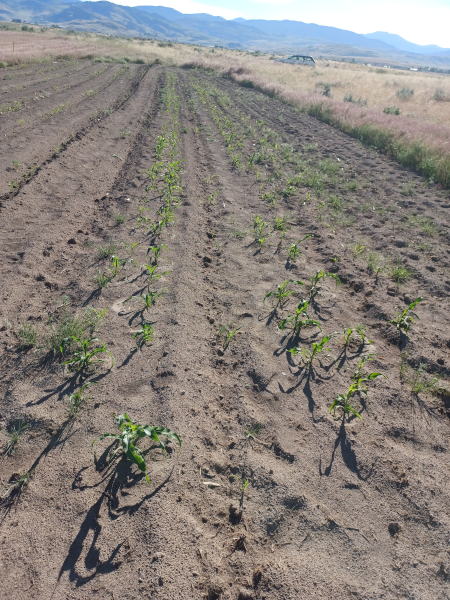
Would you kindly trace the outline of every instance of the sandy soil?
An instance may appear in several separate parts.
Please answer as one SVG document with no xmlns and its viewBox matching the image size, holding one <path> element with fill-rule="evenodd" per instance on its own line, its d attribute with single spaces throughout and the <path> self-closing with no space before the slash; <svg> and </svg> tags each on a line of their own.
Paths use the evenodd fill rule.
<svg viewBox="0 0 450 600">
<path fill-rule="evenodd" d="M 23 492 L 6 494 L 1 505 L 0 598 L 247 599 L 449 599 L 448 444 L 450 400 L 444 393 L 413 393 L 408 379 L 429 382 L 434 372 L 444 387 L 449 373 L 450 205 L 449 194 L 330 128 L 273 99 L 209 74 L 158 67 L 111 65 L 91 83 L 95 65 L 85 63 L 82 70 L 63 79 L 71 88 L 59 93 L 71 107 L 44 120 L 39 116 L 61 101 L 51 97 L 30 106 L 26 130 L 18 126 L 19 113 L 2 115 L 0 226 L 0 318 L 0 437 L 4 445 L 11 427 L 20 420 L 29 424 L 11 455 L 0 457 L 1 479 L 5 487 L 21 473 L 35 469 Z M 125 412 L 138 422 L 167 427 L 181 435 L 181 453 L 170 443 L 167 460 L 155 449 L 147 454 L 150 485 L 129 461 L 117 460 L 107 469 L 108 443 L 97 442 L 95 459 L 90 443 L 104 432 L 118 432 L 114 416 Z M 49 352 L 47 339 L 65 316 L 82 316 L 88 307 L 108 311 L 96 334 L 114 356 L 114 368 L 108 362 L 87 373 L 70 374 L 61 354 Z M 157 236 L 141 218 L 157 219 L 165 184 L 146 191 L 159 135 L 167 135 L 172 125 L 178 134 L 176 160 L 184 160 L 176 219 Z M 347 390 L 361 358 L 373 352 L 375 358 L 363 368 L 386 375 L 368 383 L 369 395 L 353 398 L 362 419 L 328 414 L 334 396 Z M 341 334 L 331 340 L 330 353 L 307 368 L 289 350 L 297 346 L 309 348 L 323 336 L 361 323 L 371 343 L 343 345 Z M 323 329 L 307 328 L 296 337 L 278 326 L 309 293 L 309 279 L 319 269 L 338 275 L 342 284 L 327 276 L 309 303 L 308 313 Z M 96 248 L 114 241 L 119 258 L 131 257 L 130 244 L 137 244 L 130 263 L 102 290 L 93 281 L 97 269 L 107 271 L 109 259 L 100 260 Z M 423 297 L 408 335 L 400 334 L 387 322 L 419 295 Z M 97 382 L 76 419 L 67 420 L 67 397 L 88 380 Z M 146 283 L 147 247 L 163 242 L 159 281 Z M 161 287 L 168 291 L 144 314 L 125 299 Z M 35 326 L 40 334 L 34 348 L 19 348 L 17 335 L 21 322 Z M 277 308 L 263 297 L 289 278 L 294 294 Z M 138 351 L 133 336 L 144 318 L 153 324 L 154 340 Z M 254 217 L 269 223 L 271 232 L 261 248 L 254 242 Z M 398 287 L 388 273 L 396 262 L 411 273 Z M 220 323 L 239 329 L 227 347 L 217 331 Z M 288 259 L 289 245 L 309 234 L 315 235 L 302 243 L 295 263 Z M 250 170 L 247 161 L 265 145 L 269 152 Z M 282 240 L 274 221 L 285 214 L 288 227 Z M 368 269 L 370 251 L 381 273 Z M 40 89 L 34 74 L 30 74 L 30 89 Z M 85 95 L 85 88 L 99 90 L 94 96 Z"/>
</svg>

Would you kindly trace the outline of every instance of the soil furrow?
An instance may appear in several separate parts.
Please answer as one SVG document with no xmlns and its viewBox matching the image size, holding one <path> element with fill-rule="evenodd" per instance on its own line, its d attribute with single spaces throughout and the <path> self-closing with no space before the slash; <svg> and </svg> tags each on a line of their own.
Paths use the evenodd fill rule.
<svg viewBox="0 0 450 600">
<path fill-rule="evenodd" d="M 450 407 L 447 395 L 421 392 L 415 386 L 425 372 L 448 375 L 450 334 L 444 301 L 448 237 L 442 233 L 445 217 L 441 191 L 432 185 L 421 194 L 420 180 L 359 147 L 357 143 L 280 103 L 216 77 L 158 66 L 149 70 L 126 103 L 65 148 L 2 208 L 1 241 L 3 299 L 0 316 L 8 322 L 0 333 L 1 417 L 5 426 L 22 419 L 32 426 L 5 462 L 5 483 L 14 472 L 36 468 L 29 486 L 17 500 L 4 503 L 1 537 L 5 553 L 0 569 L 4 590 L 20 589 L 21 598 L 89 598 L 93 597 L 238 600 L 310 598 L 363 599 L 411 597 L 445 600 L 448 569 L 447 462 Z M 49 351 L 46 336 L 68 315 L 94 315 L 88 307 L 107 312 L 97 334 L 114 356 L 114 369 L 104 365 L 84 376 L 69 373 Z M 150 483 L 124 459 L 107 466 L 108 444 L 99 441 L 95 460 L 90 447 L 92 440 L 106 431 L 118 431 L 113 416 L 125 412 L 135 421 L 170 428 L 182 437 L 181 453 L 169 442 L 167 460 L 155 451 L 146 453 Z M 385 376 L 367 382 L 368 395 L 352 398 L 362 417 L 334 418 L 328 411 L 335 396 L 346 391 L 363 357 L 363 373 L 380 372 Z M 176 221 L 159 231 L 156 225 L 168 198 L 170 164 L 182 160 L 181 189 L 170 195 Z M 387 321 L 419 295 L 424 296 L 408 335 L 400 334 Z M 67 421 L 67 398 L 88 378 L 96 384 L 76 420 Z M 39 328 L 41 352 L 17 347 L 19 320 Z M 292 314 L 304 298 L 311 323 L 296 334 L 281 327 L 281 320 Z M 294 348 L 311 349 L 326 334 L 335 334 L 326 353 L 307 368 Z M 112 254 L 129 261 L 103 289 L 93 285 L 96 269 L 107 274 Z M 403 265 L 421 263 L 403 282 L 393 282 L 389 260 L 399 257 Z M 259 136 L 269 139 L 273 130 L 272 159 L 265 158 L 252 169 L 246 163 L 260 148 Z M 158 290 L 165 292 L 147 312 L 130 298 Z M 396 206 L 394 235 L 386 213 L 357 209 L 378 199 L 375 206 Z M 134 336 L 145 321 L 153 326 L 153 340 L 138 350 Z M 264 296 L 289 279 L 292 294 L 277 304 Z M 387 256 L 382 272 L 370 270 L 366 257 L 369 250 Z M 317 294 L 310 292 L 310 277 L 321 270 L 340 276 L 341 284 L 328 276 L 319 282 Z M 343 344 L 343 329 L 360 324 L 366 336 Z M 150 280 L 153 246 L 163 243 L 156 279 Z M 438 228 L 421 237 L 424 225 L 421 215 L 433 217 Z M 291 245 L 309 234 L 295 260 L 288 258 Z M 320 182 L 318 190 L 303 183 L 312 172 Z M 295 175 L 301 178 L 292 194 L 283 193 Z M 96 247 L 110 244 L 109 256 L 99 257 Z M 414 181 L 412 197 L 397 190 Z M 432 252 L 419 250 L 420 239 L 433 246 Z M 200 90 L 208 90 L 210 102 L 201 102 Z M 162 164 L 153 184 L 152 165 Z M 230 104 L 215 93 L 215 88 L 229 96 Z M 255 234 L 263 221 L 266 238 Z M 285 214 L 285 231 L 275 228 Z M 355 216 L 345 227 L 336 220 Z M 283 159 L 283 144 L 294 147 Z M 262 194 L 273 194 L 272 206 Z M 417 261 L 408 255 L 425 252 Z"/>
</svg>

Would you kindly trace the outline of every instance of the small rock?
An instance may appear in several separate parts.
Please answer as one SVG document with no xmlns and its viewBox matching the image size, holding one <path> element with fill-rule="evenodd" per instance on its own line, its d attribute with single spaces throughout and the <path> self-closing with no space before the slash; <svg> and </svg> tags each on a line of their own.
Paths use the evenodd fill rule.
<svg viewBox="0 0 450 600">
<path fill-rule="evenodd" d="M 213 317 L 209 317 L 209 320 L 210 324 L 214 324 L 215 323 L 215 319 Z"/>
<path fill-rule="evenodd" d="M 435 256 L 431 256 L 431 261 L 434 262 L 438 262 L 439 260 L 439 258 Z"/>
<path fill-rule="evenodd" d="M 404 302 L 408 305 L 412 303 L 413 301 L 413 300 L 408 294 L 404 294 Z"/>
<path fill-rule="evenodd" d="M 395 246 L 399 248 L 405 247 L 407 246 L 407 242 L 403 240 L 395 240 L 394 243 Z"/>
<path fill-rule="evenodd" d="M 419 255 L 412 253 L 411 253 L 407 255 L 409 256 L 408 257 L 412 260 L 418 261 L 419 259 Z"/>
<path fill-rule="evenodd" d="M 212 259 L 208 256 L 204 256 L 203 258 L 203 262 L 206 264 L 208 264 L 212 263 Z"/>
<path fill-rule="evenodd" d="M 43 274 L 39 274 L 36 276 L 36 280 L 39 281 L 45 281 L 45 276 Z"/>
<path fill-rule="evenodd" d="M 389 522 L 388 528 L 390 535 L 393 536 L 397 534 L 400 530 L 400 526 L 399 523 L 395 522 L 391 522 L 390 524 Z"/>
<path fill-rule="evenodd" d="M 396 288 L 394 287 L 389 287 L 387 291 L 387 294 L 391 296 L 395 296 L 396 294 Z"/>
<path fill-rule="evenodd" d="M 445 364 L 445 362 L 443 358 L 438 358 L 437 360 L 438 364 L 443 365 Z"/>
<path fill-rule="evenodd" d="M 75 245 L 77 243 L 75 239 L 76 238 L 73 238 L 69 239 L 67 243 L 70 245 Z"/>
<path fill-rule="evenodd" d="M 219 349 L 218 348 L 217 353 L 219 356 L 223 356 L 224 354 L 223 350 Z"/>
<path fill-rule="evenodd" d="M 185 395 L 185 390 L 181 390 L 180 395 Z"/>
<path fill-rule="evenodd" d="M 6 325 L 4 325 L 0 327 L 0 331 L 6 331 L 7 328 Z"/>
</svg>

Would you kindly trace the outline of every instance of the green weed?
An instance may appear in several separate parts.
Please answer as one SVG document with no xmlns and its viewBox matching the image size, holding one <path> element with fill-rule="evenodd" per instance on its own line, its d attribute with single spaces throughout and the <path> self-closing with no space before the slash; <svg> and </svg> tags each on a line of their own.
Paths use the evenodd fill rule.
<svg viewBox="0 0 450 600">
<path fill-rule="evenodd" d="M 11 426 L 7 432 L 7 441 L 5 445 L 2 449 L 5 456 L 8 456 L 14 453 L 15 445 L 19 443 L 21 437 L 24 431 L 30 427 L 30 425 L 20 421 L 16 424 Z"/>
<path fill-rule="evenodd" d="M 160 436 L 164 436 L 169 440 L 176 440 L 181 450 L 181 441 L 179 435 L 167 428 L 155 426 L 143 425 L 132 421 L 126 413 L 115 417 L 121 433 L 120 434 L 106 433 L 95 439 L 91 444 L 92 448 L 96 442 L 108 438 L 118 441 L 121 445 L 110 454 L 109 463 L 115 458 L 120 451 L 142 472 L 144 473 L 148 484 L 149 478 L 147 472 L 147 466 L 144 454 L 136 445 L 140 440 L 147 437 L 156 443 L 163 453 L 166 456 L 165 444 L 161 441 Z"/>
<path fill-rule="evenodd" d="M 22 349 L 32 347 L 36 345 L 38 336 L 38 329 L 32 322 L 21 320 L 20 324 L 15 333 L 19 343 L 19 347 Z"/>
<path fill-rule="evenodd" d="M 391 264 L 388 270 L 389 276 L 394 280 L 397 285 L 397 287 L 401 284 L 405 283 L 411 278 L 412 274 L 409 268 L 402 263 L 402 261 L 399 256 L 396 262 Z"/>
<path fill-rule="evenodd" d="M 123 214 L 119 212 L 114 214 L 113 215 L 113 219 L 117 225 L 123 224 L 125 222 L 125 218 Z"/>
<path fill-rule="evenodd" d="M 118 244 L 112 240 L 109 240 L 105 246 L 98 246 L 96 249 L 96 261 L 100 261 L 108 258 L 116 253 L 118 249 Z"/>
<path fill-rule="evenodd" d="M 80 389 L 76 392 L 69 395 L 67 399 L 68 404 L 67 408 L 68 414 L 68 420 L 71 420 L 76 417 L 81 409 L 82 405 L 89 400 L 90 396 L 84 396 L 83 394 L 85 390 L 92 385 L 96 385 L 97 382 L 93 382 L 89 381 L 82 385 Z"/>
<path fill-rule="evenodd" d="M 20 494 L 23 492 L 24 487 L 26 487 L 34 473 L 34 469 L 29 470 L 31 471 L 25 472 L 20 472 L 18 477 L 5 487 L 5 492 L 2 496 L 3 499 L 10 495 L 14 492 Z"/>
<path fill-rule="evenodd" d="M 413 370 L 412 376 L 406 379 L 411 388 L 412 392 L 416 395 L 423 393 L 438 394 L 444 392 L 448 392 L 447 388 L 441 385 L 441 377 L 434 375 L 430 375 L 425 369 L 425 364 L 420 363 L 418 368 Z"/>
</svg>

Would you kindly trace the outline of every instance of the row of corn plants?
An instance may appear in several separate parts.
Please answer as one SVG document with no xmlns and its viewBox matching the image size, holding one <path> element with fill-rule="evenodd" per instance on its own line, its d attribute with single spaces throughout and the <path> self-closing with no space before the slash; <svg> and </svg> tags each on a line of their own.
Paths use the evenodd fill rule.
<svg viewBox="0 0 450 600">
<path fill-rule="evenodd" d="M 106 271 L 98 270 L 93 282 L 100 288 L 105 287 L 116 277 L 129 267 L 143 268 L 147 276 L 147 285 L 143 293 L 130 295 L 123 303 L 129 303 L 141 312 L 142 320 L 137 331 L 133 336 L 140 351 L 153 340 L 154 333 L 152 324 L 144 317 L 159 298 L 168 292 L 166 288 L 155 288 L 155 283 L 169 271 L 159 272 L 161 255 L 168 248 L 163 240 L 164 230 L 175 222 L 174 209 L 180 204 L 182 161 L 179 157 L 179 112 L 180 102 L 176 92 L 175 74 L 168 72 L 166 85 L 162 91 L 162 101 L 166 109 L 167 117 L 161 133 L 156 140 L 154 165 L 143 172 L 151 179 L 146 191 L 153 194 L 153 198 L 148 197 L 141 201 L 137 217 L 138 226 L 144 232 L 144 244 L 148 246 L 146 254 L 148 264 L 141 266 L 133 256 L 137 247 L 144 247 L 142 242 L 116 244 L 111 242 L 106 246 L 97 248 L 97 260 L 110 260 L 110 266 Z M 97 383 L 90 378 L 98 367 L 108 363 L 110 372 L 114 366 L 113 354 L 94 333 L 106 317 L 107 309 L 101 312 L 94 309 L 86 309 L 79 317 L 70 315 L 67 310 L 70 300 L 65 296 L 57 309 L 60 313 L 50 325 L 51 333 L 45 344 L 51 345 L 53 354 L 60 358 L 70 373 L 79 378 L 80 384 L 67 398 L 67 418 L 65 425 L 73 422 L 90 398 L 89 391 Z M 145 476 L 149 482 L 145 454 L 137 444 L 141 439 L 150 438 L 166 457 L 166 449 L 162 438 L 176 442 L 181 449 L 181 440 L 177 433 L 165 427 L 141 424 L 133 420 L 126 412 L 116 417 L 119 433 L 106 433 L 95 439 L 92 444 L 107 438 L 114 440 L 118 443 L 110 453 L 108 465 L 119 456 L 129 459 Z M 33 474 L 33 470 L 22 473 L 6 487 L 3 497 L 21 493 Z M 11 427 L 8 443 L 3 450 L 6 455 L 11 455 L 23 432 L 27 429 L 29 425 L 22 423 Z M 21 348 L 36 346 L 36 332 L 24 321 L 20 330 Z M 147 217 L 152 199 L 160 203 L 154 218 Z M 152 238 L 149 244 L 147 235 Z"/>
</svg>

